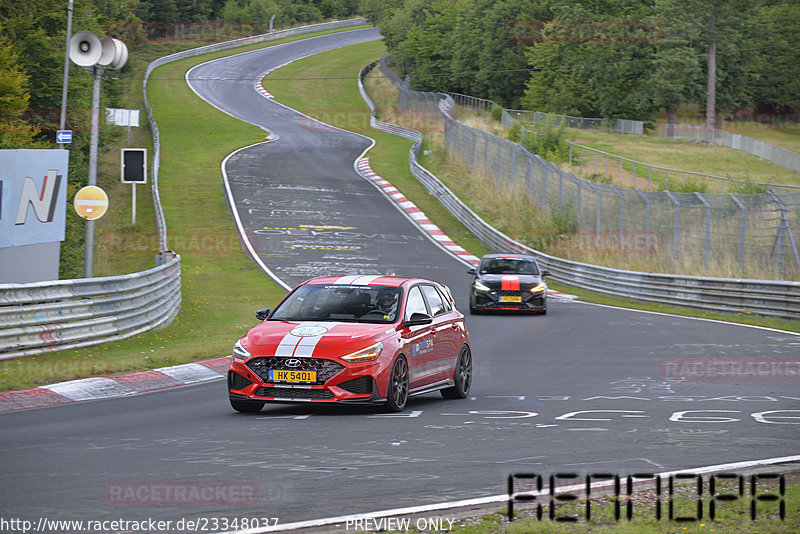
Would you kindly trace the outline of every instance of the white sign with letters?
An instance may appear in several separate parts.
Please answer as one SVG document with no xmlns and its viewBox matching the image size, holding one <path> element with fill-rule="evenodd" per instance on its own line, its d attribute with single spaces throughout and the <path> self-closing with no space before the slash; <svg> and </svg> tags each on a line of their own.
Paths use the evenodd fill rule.
<svg viewBox="0 0 800 534">
<path fill-rule="evenodd" d="M 0 248 L 60 241 L 64 240 L 67 202 L 68 151 L 53 149 L 20 149 L 16 150 L 0 150 Z"/>
</svg>

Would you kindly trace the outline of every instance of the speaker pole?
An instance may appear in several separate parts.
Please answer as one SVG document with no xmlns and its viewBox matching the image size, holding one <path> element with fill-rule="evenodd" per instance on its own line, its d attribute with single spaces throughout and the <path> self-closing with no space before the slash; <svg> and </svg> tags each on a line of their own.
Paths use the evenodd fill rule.
<svg viewBox="0 0 800 534">
<path fill-rule="evenodd" d="M 66 35 L 66 41 L 65 58 L 63 75 L 62 94 L 60 121 L 60 130 L 65 130 L 67 102 L 68 94 L 69 67 L 70 51 L 70 42 L 72 30 L 72 24 L 74 0 L 69 0 L 68 5 L 67 30 Z M 64 143 L 59 143 L 59 148 L 64 150 Z"/>
<path fill-rule="evenodd" d="M 99 128 L 100 86 L 101 78 L 104 68 L 96 65 L 92 67 L 93 75 L 92 113 L 91 120 L 90 153 L 88 175 L 88 185 L 92 186 L 96 185 L 97 179 Z M 85 246 L 84 263 L 84 278 L 91 278 L 93 270 L 94 220 L 86 220 Z"/>
</svg>

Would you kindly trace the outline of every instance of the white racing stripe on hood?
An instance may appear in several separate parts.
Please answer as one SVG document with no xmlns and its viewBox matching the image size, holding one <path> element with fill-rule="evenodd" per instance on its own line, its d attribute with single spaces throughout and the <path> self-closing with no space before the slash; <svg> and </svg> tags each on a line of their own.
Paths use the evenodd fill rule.
<svg viewBox="0 0 800 534">
<path fill-rule="evenodd" d="M 344 276 L 335 281 L 334 284 L 339 285 L 368 285 L 378 278 L 382 277 L 384 275 L 347 275 L 349 276 Z"/>
<path fill-rule="evenodd" d="M 276 349 L 275 356 L 292 357 L 304 357 L 309 358 L 313 356 L 313 352 L 316 346 L 325 334 L 313 336 L 296 336 L 291 333 L 287 333 L 283 338 Z M 302 327 L 321 327 L 326 328 L 328 332 L 339 323 L 333 322 L 314 322 L 316 323 L 303 324 Z"/>
</svg>

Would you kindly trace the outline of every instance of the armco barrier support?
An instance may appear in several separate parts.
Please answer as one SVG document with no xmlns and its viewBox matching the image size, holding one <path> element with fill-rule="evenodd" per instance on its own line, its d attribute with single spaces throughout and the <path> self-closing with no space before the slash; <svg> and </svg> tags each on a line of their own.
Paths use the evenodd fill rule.
<svg viewBox="0 0 800 534">
<path fill-rule="evenodd" d="M 362 87 L 363 77 L 379 63 L 375 62 L 362 69 L 359 78 L 359 90 L 372 111 L 371 126 L 379 130 L 395 134 L 416 141 L 409 154 L 410 171 L 448 211 L 494 251 L 531 254 L 535 255 L 544 268 L 550 271 L 552 279 L 574 286 L 617 296 L 672 305 L 735 313 L 749 313 L 800 320 L 800 282 L 790 281 L 746 280 L 635 272 L 585 264 L 548 255 L 519 243 L 491 226 L 469 208 L 447 187 L 417 162 L 423 134 L 406 128 L 378 121 L 374 116 L 375 106 Z M 453 121 L 453 99 L 442 94 L 438 104 L 444 121 Z"/>
</svg>

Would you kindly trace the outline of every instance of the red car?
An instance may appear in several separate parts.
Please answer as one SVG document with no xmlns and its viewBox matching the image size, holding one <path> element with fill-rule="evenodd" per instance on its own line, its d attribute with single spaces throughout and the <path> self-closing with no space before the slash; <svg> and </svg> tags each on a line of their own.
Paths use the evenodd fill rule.
<svg viewBox="0 0 800 534">
<path fill-rule="evenodd" d="M 298 285 L 272 310 L 259 310 L 255 316 L 262 321 L 235 344 L 228 374 L 229 399 L 233 409 L 242 412 L 259 412 L 266 402 L 346 403 L 384 405 L 390 411 L 403 411 L 409 397 L 438 390 L 444 398 L 459 399 L 468 396 L 472 379 L 472 358 L 469 338 L 463 315 L 458 311 L 447 287 L 429 280 L 403 277 L 350 275 L 315 278 Z"/>
</svg>

